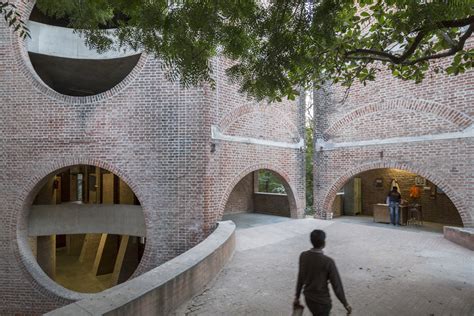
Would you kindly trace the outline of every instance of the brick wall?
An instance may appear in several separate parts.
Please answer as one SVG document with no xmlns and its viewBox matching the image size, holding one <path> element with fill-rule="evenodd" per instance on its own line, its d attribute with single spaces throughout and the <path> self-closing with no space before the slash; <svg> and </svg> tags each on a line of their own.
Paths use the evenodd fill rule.
<svg viewBox="0 0 474 316">
<path fill-rule="evenodd" d="M 315 108 L 314 122 L 315 130 L 315 138 L 333 143 L 375 140 L 372 145 L 357 145 L 330 150 L 326 147 L 321 148 L 315 147 L 314 162 L 314 186 L 315 204 L 317 216 L 324 218 L 327 211 L 331 210 L 336 192 L 353 176 L 364 171 L 380 168 L 395 168 L 421 175 L 442 189 L 458 211 L 464 226 L 474 226 L 474 197 L 471 193 L 474 176 L 474 138 L 461 138 L 438 140 L 427 140 L 412 142 L 396 141 L 392 144 L 381 144 L 379 140 L 398 137 L 413 137 L 445 133 L 460 132 L 473 125 L 474 119 L 474 109 L 472 105 L 474 94 L 470 83 L 474 82 L 474 70 L 460 75 L 447 77 L 441 74 L 430 73 L 422 84 L 417 84 L 392 78 L 387 72 L 381 72 L 375 82 L 371 82 L 364 86 L 355 84 L 351 89 L 345 103 L 340 102 L 345 89 L 337 87 L 328 88 L 329 93 L 320 91 L 314 92 Z M 449 223 L 456 217 L 453 213 L 451 205 L 439 194 L 435 200 L 425 202 L 448 211 L 438 218 L 430 217 L 434 220 Z"/>
<path fill-rule="evenodd" d="M 240 180 L 256 170 L 267 169 L 282 177 L 285 183 L 285 188 L 289 198 L 292 217 L 302 217 L 305 205 L 305 187 L 304 152 L 297 149 L 239 143 L 233 143 L 210 139 L 209 142 L 215 144 L 215 152 L 209 152 L 209 163 L 207 167 L 206 181 L 208 190 L 205 196 L 205 205 L 209 205 L 209 212 L 204 215 L 212 218 L 211 222 L 221 218 L 230 195 Z M 269 104 L 248 99 L 239 93 L 237 87 L 230 84 L 225 75 L 225 69 L 232 64 L 224 60 L 219 60 L 214 63 L 214 72 L 218 80 L 215 90 L 209 91 L 210 121 L 212 125 L 216 125 L 226 135 L 251 137 L 256 139 L 275 140 L 280 142 L 295 143 L 304 136 L 304 112 L 301 103 L 287 100 L 276 104 Z"/>
<path fill-rule="evenodd" d="M 254 174 L 250 173 L 237 183 L 229 197 L 225 207 L 224 214 L 229 214 L 245 212 L 253 212 L 254 208 L 254 201 L 253 197 L 254 191 Z"/>
<path fill-rule="evenodd" d="M 94 165 L 113 172 L 126 182 L 136 195 L 143 208 L 147 230 L 147 242 L 143 257 L 135 275 L 141 274 L 194 246 L 209 234 L 221 217 L 230 194 L 240 180 L 253 171 L 264 168 L 273 170 L 286 180 L 293 217 L 301 216 L 304 208 L 304 156 L 300 150 L 211 140 L 211 125 L 218 125 L 226 134 L 268 138 L 284 142 L 293 142 L 304 134 L 302 129 L 304 117 L 296 101 L 270 105 L 249 100 L 227 81 L 224 71 L 229 62 L 216 60 L 214 65 L 217 88 L 213 90 L 206 86 L 187 89 L 180 88 L 179 84 L 167 81 L 159 61 L 143 54 L 134 70 L 117 86 L 103 94 L 87 97 L 73 97 L 61 95 L 42 83 L 32 69 L 24 44 L 0 21 L 0 98 L 2 102 L 0 157 L 0 212 L 2 216 L 0 227 L 0 280 L 0 314 L 33 314 L 42 313 L 83 297 L 78 293 L 63 289 L 46 277 L 33 258 L 28 243 L 26 230 L 29 208 L 45 177 L 64 167 L 80 164 Z M 19 2 L 24 17 L 28 15 L 35 1 Z M 211 152 L 212 142 L 216 143 L 215 151 Z"/>
<path fill-rule="evenodd" d="M 254 193 L 255 212 L 259 213 L 275 215 L 280 216 L 291 217 L 289 202 L 288 198 L 286 195 L 270 193 L 259 193 Z"/>
</svg>

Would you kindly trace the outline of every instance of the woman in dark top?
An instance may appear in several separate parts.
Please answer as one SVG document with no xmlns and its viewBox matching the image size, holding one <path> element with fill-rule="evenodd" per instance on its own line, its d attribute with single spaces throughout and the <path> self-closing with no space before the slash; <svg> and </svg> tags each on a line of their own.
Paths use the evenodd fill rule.
<svg viewBox="0 0 474 316">
<path fill-rule="evenodd" d="M 399 226 L 399 217 L 400 209 L 401 195 L 398 191 L 397 187 L 394 186 L 388 195 L 389 206 L 390 214 L 390 220 L 392 225 L 396 225 Z"/>
</svg>

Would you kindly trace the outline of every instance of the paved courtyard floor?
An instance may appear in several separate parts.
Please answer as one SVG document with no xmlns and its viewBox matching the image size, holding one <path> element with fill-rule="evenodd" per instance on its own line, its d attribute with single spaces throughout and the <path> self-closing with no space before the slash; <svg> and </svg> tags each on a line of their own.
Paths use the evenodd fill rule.
<svg viewBox="0 0 474 316">
<path fill-rule="evenodd" d="M 290 315 L 296 280 L 299 253 L 310 248 L 309 232 L 316 228 L 325 230 L 327 234 L 326 254 L 334 258 L 342 278 L 347 297 L 354 310 L 353 315 L 474 315 L 474 253 L 447 240 L 435 229 L 422 230 L 411 227 L 396 228 L 385 224 L 377 224 L 361 219 L 341 218 L 330 221 L 311 219 L 294 220 L 258 214 L 242 214 L 230 216 L 238 228 L 236 232 L 236 251 L 232 259 L 212 283 L 206 289 L 177 311 L 177 315 Z M 333 307 L 331 315 L 345 315 L 344 309 L 333 294 Z M 306 310 L 304 315 L 311 315 Z"/>
</svg>

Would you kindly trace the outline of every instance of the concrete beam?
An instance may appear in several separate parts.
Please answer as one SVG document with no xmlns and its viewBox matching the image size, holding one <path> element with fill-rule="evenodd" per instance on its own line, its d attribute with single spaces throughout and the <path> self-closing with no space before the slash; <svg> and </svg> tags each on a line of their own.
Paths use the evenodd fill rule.
<svg viewBox="0 0 474 316">
<path fill-rule="evenodd" d="M 61 27 L 30 21 L 29 20 L 27 24 L 30 31 L 31 37 L 27 41 L 27 47 L 29 52 L 58 57 L 78 59 L 97 59 L 95 60 L 122 58 L 142 53 L 129 48 L 115 48 L 100 54 L 96 49 L 91 49 L 86 45 L 84 37 L 79 33 L 70 28 Z M 108 37 L 114 40 L 114 42 L 118 43 L 116 36 L 113 34 L 114 30 L 107 30 Z"/>
<path fill-rule="evenodd" d="M 246 137 L 226 135 L 221 132 L 217 126 L 213 125 L 211 127 L 211 139 L 227 141 L 234 142 L 261 145 L 266 146 L 286 148 L 293 149 L 300 149 L 304 148 L 304 139 L 302 138 L 296 143 L 291 143 L 268 140 Z"/>
<path fill-rule="evenodd" d="M 320 150 L 327 151 L 351 147 L 369 146 L 376 145 L 396 144 L 426 141 L 446 140 L 455 139 L 470 138 L 474 137 L 474 125 L 473 125 L 460 132 L 446 133 L 434 134 L 430 135 L 426 135 L 407 137 L 400 137 L 380 139 L 376 139 L 360 141 L 346 142 L 333 142 L 330 140 L 326 142 L 322 139 L 317 139 L 316 142 L 315 150 Z"/>
<path fill-rule="evenodd" d="M 46 236 L 62 234 L 78 234 L 101 233 L 146 237 L 146 227 L 142 208 L 138 205 L 83 204 L 69 203 L 54 205 L 32 205 L 28 222 L 28 236 Z"/>
<path fill-rule="evenodd" d="M 112 273 L 114 270 L 115 262 L 117 257 L 118 249 L 118 245 L 120 236 L 107 234 L 102 234 L 99 246 L 96 255 L 92 271 L 93 275 L 97 276 Z"/>
<path fill-rule="evenodd" d="M 37 261 L 39 265 L 43 270 L 51 279 L 55 280 L 56 274 L 56 235 L 52 236 L 41 236 L 37 237 Z"/>
<path fill-rule="evenodd" d="M 94 265 L 100 243 L 102 234 L 86 234 L 82 246 L 79 258 L 79 262 L 80 262 L 85 266 L 92 269 Z"/>
<path fill-rule="evenodd" d="M 138 238 L 130 236 L 123 235 L 121 237 L 119 250 L 115 261 L 115 265 L 113 271 L 111 284 L 116 285 L 124 282 L 132 275 L 139 263 L 138 252 Z"/>
</svg>

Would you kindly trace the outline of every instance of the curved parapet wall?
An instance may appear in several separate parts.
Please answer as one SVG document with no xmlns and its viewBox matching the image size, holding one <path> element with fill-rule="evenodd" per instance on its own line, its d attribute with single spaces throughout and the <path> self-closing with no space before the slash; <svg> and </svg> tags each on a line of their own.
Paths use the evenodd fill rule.
<svg viewBox="0 0 474 316">
<path fill-rule="evenodd" d="M 83 204 L 67 203 L 55 205 L 32 205 L 28 225 L 28 236 L 45 236 L 67 234 L 104 233 L 145 237 L 146 235 L 146 230 L 142 207 L 138 205 L 100 204 Z"/>
<path fill-rule="evenodd" d="M 231 221 L 220 222 L 215 231 L 207 238 L 195 247 L 158 267 L 136 278 L 86 299 L 81 300 L 46 314 L 50 316 L 63 315 L 89 315 L 167 315 L 200 291 L 206 284 L 212 280 L 228 261 L 231 257 L 235 248 L 235 224 Z"/>
<path fill-rule="evenodd" d="M 447 239 L 457 244 L 474 251 L 474 228 L 464 228 L 449 226 L 445 226 L 443 227 L 444 237 Z"/>
</svg>

